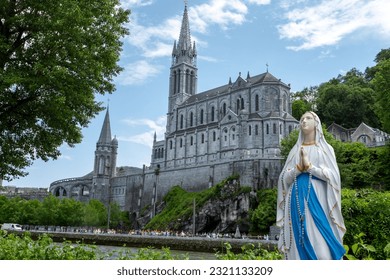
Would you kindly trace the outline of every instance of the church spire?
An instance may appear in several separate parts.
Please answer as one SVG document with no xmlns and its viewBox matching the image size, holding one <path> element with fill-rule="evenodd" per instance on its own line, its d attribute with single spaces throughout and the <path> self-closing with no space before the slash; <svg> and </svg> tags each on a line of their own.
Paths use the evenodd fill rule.
<svg viewBox="0 0 390 280">
<path fill-rule="evenodd" d="M 178 42 L 175 41 L 174 43 L 172 55 L 173 59 L 173 64 L 187 63 L 190 65 L 196 65 L 196 61 L 195 61 L 197 54 L 196 52 L 195 41 L 192 45 L 189 23 L 188 10 L 187 5 L 187 1 L 185 1 L 185 6 L 181 26 L 179 38 Z"/>
<path fill-rule="evenodd" d="M 98 142 L 98 144 L 111 144 L 112 139 L 111 138 L 111 133 L 110 120 L 109 113 L 109 109 L 108 107 L 106 113 L 102 128 Z"/>
<path fill-rule="evenodd" d="M 182 50 L 189 50 L 191 47 L 191 40 L 189 24 L 188 13 L 187 7 L 187 3 L 185 3 L 185 7 L 183 16 L 180 34 L 178 45 L 179 49 Z"/>
</svg>

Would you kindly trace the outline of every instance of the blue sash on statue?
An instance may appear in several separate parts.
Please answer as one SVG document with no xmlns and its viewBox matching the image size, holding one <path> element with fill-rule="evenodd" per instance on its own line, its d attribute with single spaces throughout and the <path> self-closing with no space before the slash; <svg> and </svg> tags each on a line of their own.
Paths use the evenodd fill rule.
<svg viewBox="0 0 390 280">
<path fill-rule="evenodd" d="M 311 189 L 308 196 L 309 186 L 309 173 L 301 173 L 296 179 L 297 181 L 295 186 L 293 182 L 293 189 L 291 195 L 291 213 L 292 225 L 297 249 L 302 260 L 317 260 L 317 257 L 308 236 L 306 226 L 305 207 L 308 206 L 309 208 L 315 224 L 328 245 L 333 259 L 338 260 L 345 254 L 345 250 L 335 236 L 324 212 L 313 189 Z M 312 179 L 321 180 L 313 176 Z M 312 188 L 311 181 L 310 183 L 310 188 Z M 307 203 L 304 201 L 308 199 Z"/>
</svg>

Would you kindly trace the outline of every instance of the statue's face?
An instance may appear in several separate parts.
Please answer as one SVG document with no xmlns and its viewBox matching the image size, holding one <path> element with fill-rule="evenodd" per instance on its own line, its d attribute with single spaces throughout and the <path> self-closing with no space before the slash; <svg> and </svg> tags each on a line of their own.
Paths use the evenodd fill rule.
<svg viewBox="0 0 390 280">
<path fill-rule="evenodd" d="M 311 113 L 308 112 L 303 115 L 300 120 L 300 125 L 303 133 L 305 133 L 310 132 L 315 130 L 315 127 L 316 123 L 314 117 Z"/>
</svg>

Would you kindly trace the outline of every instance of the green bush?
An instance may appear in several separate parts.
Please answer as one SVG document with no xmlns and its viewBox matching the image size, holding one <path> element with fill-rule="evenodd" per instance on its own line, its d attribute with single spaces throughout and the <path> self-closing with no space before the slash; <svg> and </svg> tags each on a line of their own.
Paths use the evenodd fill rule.
<svg viewBox="0 0 390 280">
<path fill-rule="evenodd" d="M 343 189 L 342 196 L 342 211 L 344 218 L 347 231 L 344 238 L 344 243 L 351 246 L 358 243 L 371 245 L 375 248 L 375 252 L 370 252 L 370 256 L 375 259 L 385 259 L 387 256 L 385 249 L 390 241 L 390 192 L 382 192 L 371 189 L 361 189 L 359 190 Z M 359 240 L 356 239 L 360 236 Z"/>
<path fill-rule="evenodd" d="M 251 225 L 250 232 L 254 234 L 260 233 L 261 234 L 268 234 L 270 226 L 275 225 L 276 217 L 276 209 L 277 189 L 261 189 L 257 191 L 257 199 L 258 205 L 253 209 L 249 213 Z"/>
<path fill-rule="evenodd" d="M 222 260 L 282 260 L 282 255 L 277 251 L 269 251 L 263 248 L 260 243 L 256 245 L 252 244 L 247 244 L 241 247 L 242 253 L 234 253 L 231 249 L 232 247 L 227 241 L 224 245 L 224 252 L 217 252 L 216 255 L 217 259 Z"/>
</svg>

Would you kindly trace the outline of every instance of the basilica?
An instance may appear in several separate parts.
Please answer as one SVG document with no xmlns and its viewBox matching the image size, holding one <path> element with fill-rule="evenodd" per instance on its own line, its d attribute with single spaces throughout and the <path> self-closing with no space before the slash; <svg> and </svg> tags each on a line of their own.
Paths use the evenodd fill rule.
<svg viewBox="0 0 390 280">
<path fill-rule="evenodd" d="M 150 165 L 141 167 L 116 167 L 118 140 L 111 137 L 109 110 L 107 109 L 100 136 L 97 142 L 94 159 L 94 168 L 90 173 L 82 177 L 62 179 L 52 183 L 49 192 L 60 197 L 72 197 L 81 201 L 87 201 L 92 198 L 100 200 L 105 203 L 116 202 L 123 209 L 137 217 L 142 209 L 153 206 L 174 186 L 178 185 L 189 191 L 199 191 L 209 187 L 234 174 L 239 176 L 240 185 L 250 186 L 254 190 L 262 188 L 271 188 L 275 186 L 282 166 L 280 151 L 280 141 L 298 126 L 298 121 L 291 116 L 290 86 L 268 72 L 254 75 L 240 73 L 235 79 L 227 78 L 227 83 L 203 92 L 197 92 L 198 76 L 196 44 L 191 39 L 187 5 L 185 5 L 178 42 L 173 42 L 172 61 L 170 66 L 169 87 L 167 91 L 168 102 L 166 132 L 163 140 L 154 139 Z"/>
</svg>

